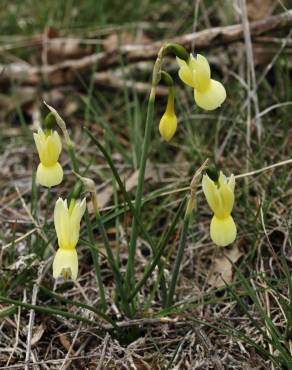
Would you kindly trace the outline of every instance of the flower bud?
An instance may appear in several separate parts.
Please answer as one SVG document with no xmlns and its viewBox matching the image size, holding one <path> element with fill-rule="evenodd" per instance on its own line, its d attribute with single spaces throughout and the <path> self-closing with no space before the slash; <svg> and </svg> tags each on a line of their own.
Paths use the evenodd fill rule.
<svg viewBox="0 0 292 370">
<path fill-rule="evenodd" d="M 167 104 L 166 110 L 161 119 L 159 125 L 159 131 L 163 139 L 167 141 L 170 141 L 174 135 L 176 131 L 177 127 L 177 118 L 174 109 L 174 94 L 173 87 L 169 87 L 168 101 Z"/>
</svg>

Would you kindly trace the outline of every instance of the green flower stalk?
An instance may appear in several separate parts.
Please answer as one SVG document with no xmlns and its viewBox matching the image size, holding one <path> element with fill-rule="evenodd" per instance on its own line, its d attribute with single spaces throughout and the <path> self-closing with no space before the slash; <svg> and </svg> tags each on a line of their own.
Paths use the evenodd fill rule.
<svg viewBox="0 0 292 370">
<path fill-rule="evenodd" d="M 156 92 L 156 88 L 161 79 L 163 59 L 167 52 L 171 51 L 178 57 L 187 62 L 189 59 L 189 55 L 183 46 L 176 44 L 170 44 L 170 43 L 162 46 L 159 51 L 153 69 L 151 90 L 149 96 L 147 113 L 145 130 L 141 156 L 140 160 L 138 180 L 137 188 L 136 189 L 135 208 L 137 216 L 139 217 L 141 208 L 145 173 L 147 158 L 148 154 L 153 123 L 154 109 Z M 131 235 L 129 247 L 129 255 L 126 273 L 126 288 L 128 290 L 134 286 L 134 262 L 136 250 L 136 244 L 138 233 L 138 225 L 137 218 L 135 216 L 132 223 Z M 173 126 L 174 120 L 171 125 Z"/>
<path fill-rule="evenodd" d="M 143 144 L 142 148 L 142 152 L 140 160 L 138 180 L 136 191 L 135 205 L 134 205 L 137 216 L 139 217 L 142 203 L 142 199 L 144 183 L 145 172 L 148 153 L 153 123 L 154 110 L 156 91 L 157 84 L 159 83 L 160 77 L 160 73 L 163 60 L 163 57 L 165 53 L 165 49 L 163 46 L 159 51 L 153 70 L 152 83 L 148 103 L 146 122 Z M 126 277 L 126 290 L 130 290 L 131 287 L 134 286 L 134 262 L 136 251 L 136 244 L 138 233 L 138 223 L 135 216 L 132 223 L 131 235 L 129 247 L 129 255 L 127 264 Z"/>
<path fill-rule="evenodd" d="M 186 210 L 183 223 L 183 227 L 182 232 L 180 238 L 178 252 L 176 258 L 171 280 L 169 287 L 169 290 L 167 298 L 166 305 L 168 307 L 172 305 L 174 295 L 177 281 L 182 260 L 186 244 L 188 230 L 191 217 L 194 208 L 196 203 L 196 194 L 197 188 L 201 174 L 207 164 L 208 158 L 202 165 L 195 173 L 190 185 L 190 195 L 187 203 Z"/>
<path fill-rule="evenodd" d="M 92 202 L 93 208 L 100 233 L 103 240 L 105 249 L 107 254 L 107 258 L 110 266 L 112 270 L 116 286 L 117 291 L 121 300 L 122 305 L 125 312 L 130 318 L 132 314 L 127 299 L 123 284 L 123 279 L 118 266 L 114 257 L 110 244 L 102 219 L 98 206 L 97 195 L 96 190 L 96 186 L 93 180 L 89 178 L 83 177 L 78 174 L 74 172 L 77 177 L 81 180 L 86 190 L 90 193 Z"/>
</svg>

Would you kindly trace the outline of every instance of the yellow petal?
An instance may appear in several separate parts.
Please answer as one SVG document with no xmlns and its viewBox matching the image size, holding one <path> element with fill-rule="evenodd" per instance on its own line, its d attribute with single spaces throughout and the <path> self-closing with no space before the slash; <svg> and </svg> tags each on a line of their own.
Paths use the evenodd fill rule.
<svg viewBox="0 0 292 370">
<path fill-rule="evenodd" d="M 42 130 L 39 127 L 38 133 L 34 133 L 33 135 L 34 139 L 37 149 L 41 163 L 44 159 L 45 161 L 45 152 L 44 154 L 45 143 L 46 139 L 44 134 Z"/>
<path fill-rule="evenodd" d="M 171 114 L 165 113 L 162 117 L 159 124 L 159 131 L 163 139 L 167 141 L 170 141 L 174 135 L 177 129 L 177 118 L 175 114 Z"/>
<path fill-rule="evenodd" d="M 55 279 L 57 278 L 62 274 L 69 272 L 73 280 L 76 280 L 78 272 L 78 258 L 76 249 L 67 249 L 59 248 L 56 253 L 54 258 L 53 265 L 53 276 Z"/>
<path fill-rule="evenodd" d="M 54 224 L 57 236 L 59 242 L 61 239 L 61 231 L 62 233 L 61 225 L 61 221 L 64 216 L 64 212 L 66 212 L 67 205 L 67 201 L 65 199 L 65 202 L 62 198 L 58 198 L 58 199 L 55 205 L 54 212 Z"/>
<path fill-rule="evenodd" d="M 60 238 L 58 238 L 58 243 L 60 248 L 67 249 L 71 249 L 75 248 L 76 245 L 72 245 L 71 242 L 71 236 L 70 217 L 67 202 L 67 200 L 63 200 L 63 207 L 60 207 Z"/>
<path fill-rule="evenodd" d="M 40 140 L 44 141 L 46 137 L 46 136 L 43 130 L 42 131 L 42 127 L 41 129 L 39 126 L 37 135 L 39 136 Z"/>
<path fill-rule="evenodd" d="M 193 63 L 195 70 L 194 77 L 196 90 L 203 91 L 207 89 L 210 83 L 210 79 L 211 73 L 209 64 L 206 58 L 198 53 L 196 59 L 194 59 Z"/>
<path fill-rule="evenodd" d="M 222 201 L 222 205 L 224 210 L 224 217 L 228 216 L 231 212 L 233 207 L 234 201 L 234 194 L 232 190 L 230 188 L 228 184 L 223 184 L 219 189 L 220 196 Z M 215 214 L 216 216 L 216 212 L 214 212 Z"/>
<path fill-rule="evenodd" d="M 67 200 L 63 200 L 59 198 L 55 205 L 54 214 L 54 222 L 58 240 L 59 247 L 63 249 L 70 250 L 75 248 L 77 244 L 79 238 L 80 224 L 81 219 L 85 211 L 86 207 L 86 201 L 85 197 L 82 201 L 79 200 L 73 203 L 72 210 L 69 212 Z"/>
<path fill-rule="evenodd" d="M 228 180 L 228 185 L 231 191 L 234 192 L 235 186 L 235 178 L 233 174 L 232 174 Z"/>
<path fill-rule="evenodd" d="M 74 246 L 74 248 L 77 244 L 79 238 L 80 226 L 81 219 L 85 211 L 86 207 L 86 200 L 85 197 L 82 201 L 78 200 L 75 204 L 71 214 L 69 217 L 70 219 L 70 245 Z"/>
<path fill-rule="evenodd" d="M 202 188 L 208 203 L 213 212 L 219 216 L 223 217 L 224 215 L 223 205 L 222 202 L 219 191 L 216 184 L 215 184 L 213 180 L 212 181 L 206 173 L 203 177 L 202 182 Z"/>
<path fill-rule="evenodd" d="M 176 60 L 180 68 L 186 67 L 187 65 L 186 61 L 178 57 L 176 57 Z"/>
<path fill-rule="evenodd" d="M 232 217 L 232 216 L 227 217 L 222 219 L 215 216 L 213 216 L 210 227 L 210 235 L 212 240 L 216 245 L 224 247 L 230 244 L 235 240 L 237 232 L 236 230 L 236 226 Z"/>
<path fill-rule="evenodd" d="M 61 141 L 59 135 L 55 130 L 54 133 L 51 135 L 47 137 L 46 144 L 46 153 L 47 159 L 46 157 L 47 165 L 52 165 L 58 161 L 62 146 L 61 145 Z"/>
<path fill-rule="evenodd" d="M 177 61 L 180 67 L 179 71 L 178 72 L 180 79 L 186 84 L 194 88 L 195 86 L 193 72 L 189 65 L 183 60 L 177 57 Z"/>
<path fill-rule="evenodd" d="M 222 171 L 220 171 L 219 175 L 218 182 L 220 186 L 226 184 L 227 184 L 227 179 L 225 175 L 224 175 Z"/>
<path fill-rule="evenodd" d="M 46 136 L 42 129 L 39 129 L 38 132 L 33 134 L 40 160 L 42 164 L 48 167 L 54 165 L 58 160 L 62 147 L 60 138 L 58 132 L 54 131 L 50 134 Z"/>
<path fill-rule="evenodd" d="M 196 88 L 194 91 L 194 96 L 196 104 L 200 107 L 206 110 L 213 110 L 217 108 L 223 103 L 226 98 L 226 92 L 224 86 L 219 82 L 212 79 L 211 78 L 209 86 L 206 90 L 202 91 L 198 91 Z"/>
<path fill-rule="evenodd" d="M 38 153 L 40 152 L 42 144 L 41 138 L 39 134 L 37 133 L 33 133 L 34 140 L 37 148 Z"/>
<path fill-rule="evenodd" d="M 61 183 L 63 178 L 63 170 L 60 164 L 58 162 L 54 165 L 49 167 L 44 166 L 41 162 L 39 165 L 37 169 L 36 178 L 37 183 L 41 185 L 46 187 L 50 187 L 55 186 Z"/>
</svg>

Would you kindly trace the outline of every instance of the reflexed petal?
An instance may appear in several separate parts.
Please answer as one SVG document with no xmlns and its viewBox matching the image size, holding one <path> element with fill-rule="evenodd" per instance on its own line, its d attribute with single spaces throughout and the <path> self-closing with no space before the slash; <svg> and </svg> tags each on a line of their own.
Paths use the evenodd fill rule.
<svg viewBox="0 0 292 370">
<path fill-rule="evenodd" d="M 52 136 L 55 143 L 57 154 L 58 152 L 58 158 L 60 154 L 62 149 L 62 145 L 60 137 L 57 131 L 53 131 L 53 132 Z"/>
<path fill-rule="evenodd" d="M 57 132 L 55 131 L 53 135 L 48 136 L 46 142 L 46 161 L 48 166 L 51 165 L 52 165 L 58 161 L 61 150 L 61 144 L 59 136 Z"/>
<path fill-rule="evenodd" d="M 53 265 L 53 276 L 55 279 L 59 277 L 63 272 L 63 270 L 68 270 L 71 272 L 71 276 L 73 280 L 76 280 L 78 272 L 78 258 L 76 249 L 67 249 L 59 248 L 56 253 L 54 258 Z"/>
<path fill-rule="evenodd" d="M 206 58 L 202 55 L 198 54 L 196 59 L 194 59 L 195 75 L 194 73 L 196 88 L 200 91 L 205 91 L 208 87 L 209 86 L 211 73 L 209 64 Z"/>
<path fill-rule="evenodd" d="M 227 179 L 225 175 L 224 175 L 222 171 L 220 171 L 218 181 L 220 186 L 226 184 L 227 184 Z"/>
<path fill-rule="evenodd" d="M 212 240 L 216 245 L 224 247 L 230 244 L 235 240 L 237 232 L 236 230 L 236 226 L 232 217 L 232 216 L 227 217 L 222 219 L 218 218 L 215 216 L 213 216 L 210 227 L 210 235 Z"/>
<path fill-rule="evenodd" d="M 188 67 L 187 66 L 187 64 L 185 60 L 181 59 L 178 57 L 176 57 L 176 60 L 180 68 Z"/>
<path fill-rule="evenodd" d="M 38 134 L 37 133 L 33 133 L 33 135 L 36 146 L 38 153 L 40 152 L 41 148 L 41 140 Z"/>
<path fill-rule="evenodd" d="M 162 117 L 159 124 L 159 131 L 163 139 L 167 141 L 170 141 L 174 135 L 177 129 L 177 118 L 175 114 L 170 115 L 170 114 L 165 113 Z"/>
<path fill-rule="evenodd" d="M 61 238 L 61 220 L 63 216 L 64 209 L 68 208 L 67 207 L 67 202 L 65 201 L 61 198 L 59 198 L 56 203 L 55 205 L 54 212 L 54 224 L 56 232 L 59 241 Z"/>
<path fill-rule="evenodd" d="M 202 183 L 202 188 L 208 203 L 213 212 L 219 216 L 223 216 L 224 215 L 224 211 L 222 206 L 222 202 L 220 196 L 219 191 L 215 183 L 211 180 L 207 174 L 203 176 Z"/>
<path fill-rule="evenodd" d="M 234 192 L 235 186 L 235 178 L 233 174 L 232 174 L 228 180 L 228 185 L 232 192 Z"/>
<path fill-rule="evenodd" d="M 46 141 L 43 133 L 41 129 L 38 130 L 41 130 L 41 133 L 34 133 L 33 135 L 36 146 L 39 156 L 41 162 L 43 162 L 44 159 L 45 161 L 45 155 L 44 151 L 45 145 L 45 141 Z"/>
<path fill-rule="evenodd" d="M 64 200 L 63 205 L 64 203 L 64 207 L 60 208 L 60 239 L 58 239 L 58 243 L 60 248 L 67 249 L 71 249 L 75 248 L 76 245 L 72 245 L 71 242 L 71 225 L 69 212 L 67 202 L 67 200 Z"/>
<path fill-rule="evenodd" d="M 200 107 L 206 110 L 213 110 L 217 108 L 223 103 L 226 98 L 226 92 L 224 86 L 219 82 L 211 79 L 210 82 L 209 86 L 206 90 L 202 92 L 195 89 L 194 91 L 194 95 L 195 101 L 199 107 Z"/>
<path fill-rule="evenodd" d="M 178 73 L 181 80 L 186 84 L 194 88 L 195 86 L 192 69 L 191 69 L 185 61 L 180 59 L 177 56 L 177 61 L 180 67 L 179 71 Z"/>
<path fill-rule="evenodd" d="M 190 58 L 188 62 L 188 65 L 191 70 L 194 71 L 196 66 L 197 61 L 196 58 L 195 59 L 192 53 L 190 53 Z"/>
<path fill-rule="evenodd" d="M 34 133 L 34 138 L 40 160 L 45 167 L 49 167 L 55 164 L 58 160 L 62 147 L 60 138 L 58 133 L 54 130 L 52 134 L 46 136 L 40 127 L 38 133 Z"/>
<path fill-rule="evenodd" d="M 39 165 L 37 169 L 36 178 L 37 183 L 41 185 L 46 187 L 50 187 L 55 186 L 61 183 L 63 178 L 63 170 L 60 164 L 58 162 L 54 165 L 49 167 L 44 166 L 41 162 Z"/>
<path fill-rule="evenodd" d="M 228 185 L 229 184 L 223 184 L 219 189 L 220 196 L 222 200 L 222 203 L 224 211 L 224 217 L 227 217 L 231 212 L 233 207 L 234 201 L 234 193 L 233 193 Z"/>
<path fill-rule="evenodd" d="M 78 200 L 74 208 L 75 210 L 75 207 L 78 211 L 79 221 L 80 224 L 81 219 L 83 216 L 86 209 L 86 198 L 81 199 L 83 200 Z"/>
<path fill-rule="evenodd" d="M 38 130 L 38 135 L 43 139 L 45 139 L 45 134 L 41 127 L 39 127 Z"/>
<path fill-rule="evenodd" d="M 180 68 L 178 74 L 181 80 L 187 85 L 194 88 L 195 86 L 195 82 L 194 80 L 192 71 L 187 67 L 183 67 L 185 68 Z"/>
<path fill-rule="evenodd" d="M 85 197 L 82 201 L 78 201 L 75 205 L 70 216 L 69 215 L 70 221 L 70 245 L 74 248 L 77 244 L 79 237 L 80 225 L 81 219 L 85 211 L 86 207 L 86 200 Z"/>
</svg>

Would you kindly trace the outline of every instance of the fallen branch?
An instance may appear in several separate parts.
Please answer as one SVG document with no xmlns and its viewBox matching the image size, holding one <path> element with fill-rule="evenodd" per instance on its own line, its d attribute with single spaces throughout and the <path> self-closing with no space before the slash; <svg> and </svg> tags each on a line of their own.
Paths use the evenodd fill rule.
<svg viewBox="0 0 292 370">
<path fill-rule="evenodd" d="M 181 44 L 188 48 L 195 44 L 196 50 L 217 46 L 224 45 L 243 40 L 244 32 L 242 24 L 228 26 L 211 28 L 198 32 L 192 33 L 166 40 L 154 42 L 147 45 L 123 45 L 113 51 L 96 53 L 76 60 L 67 60 L 58 64 L 41 66 L 32 66 L 26 63 L 14 63 L 7 65 L 0 65 L 0 83 L 6 83 L 17 82 L 18 84 L 33 85 L 39 85 L 46 82 L 53 86 L 73 82 L 78 74 L 82 74 L 96 64 L 99 71 L 115 65 L 119 64 L 121 54 L 126 62 L 131 62 L 151 59 L 155 57 L 160 47 L 167 42 L 176 42 Z M 273 31 L 292 26 L 292 9 L 284 13 L 266 18 L 262 20 L 249 23 L 251 38 L 257 37 Z"/>
</svg>

